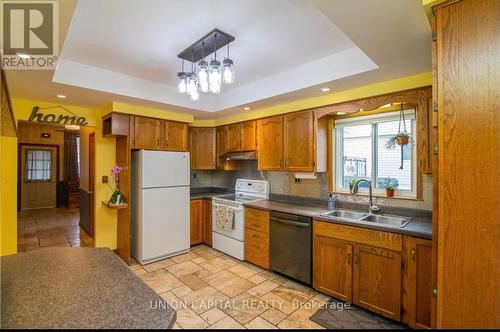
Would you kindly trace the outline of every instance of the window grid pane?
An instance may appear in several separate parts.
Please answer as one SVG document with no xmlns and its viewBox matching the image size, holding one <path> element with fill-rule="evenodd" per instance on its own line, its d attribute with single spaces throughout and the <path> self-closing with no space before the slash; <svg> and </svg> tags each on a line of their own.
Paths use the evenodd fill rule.
<svg viewBox="0 0 500 332">
<path fill-rule="evenodd" d="M 26 165 L 25 167 L 26 171 L 25 178 L 27 182 L 36 181 L 51 181 L 52 152 L 49 150 L 37 150 L 27 149 L 26 152 Z"/>
<path fill-rule="evenodd" d="M 348 189 L 350 180 L 354 178 L 371 180 L 375 188 L 382 191 L 385 187 L 385 178 L 389 177 L 398 179 L 399 185 L 398 190 L 407 195 L 409 191 L 413 195 L 415 191 L 415 176 L 414 145 L 408 145 L 403 148 L 403 169 L 400 169 L 401 163 L 401 149 L 398 145 L 394 150 L 390 150 L 385 147 L 389 137 L 397 133 L 400 122 L 393 116 L 389 118 L 388 116 L 368 122 L 350 124 L 345 122 L 335 129 L 337 133 L 336 150 L 336 156 L 337 174 L 336 181 L 337 188 Z M 411 113 L 410 118 L 405 121 L 407 132 L 414 138 L 415 120 Z M 369 187 L 364 184 L 360 184 L 360 188 Z"/>
</svg>

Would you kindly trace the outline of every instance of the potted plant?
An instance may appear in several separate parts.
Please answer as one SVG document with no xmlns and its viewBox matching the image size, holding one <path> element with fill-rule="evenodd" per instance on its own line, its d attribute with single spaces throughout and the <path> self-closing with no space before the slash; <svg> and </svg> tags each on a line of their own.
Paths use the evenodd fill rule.
<svg viewBox="0 0 500 332">
<path fill-rule="evenodd" d="M 354 177 L 354 178 L 351 179 L 348 184 L 349 184 L 349 189 L 351 193 L 352 191 L 352 190 L 358 179 Z"/>
<path fill-rule="evenodd" d="M 414 143 L 414 141 L 412 137 L 406 131 L 402 131 L 390 137 L 389 138 L 385 145 L 387 149 L 393 149 L 397 146 L 395 145 L 403 146 Z"/>
<path fill-rule="evenodd" d="M 124 197 L 122 193 L 120 192 L 119 183 L 120 183 L 119 176 L 123 169 L 122 167 L 116 166 L 112 168 L 111 173 L 114 178 L 115 188 L 108 202 L 111 205 L 119 205 L 125 203 Z"/>
<path fill-rule="evenodd" d="M 394 196 L 395 188 L 396 190 L 399 186 L 399 183 L 397 179 L 396 178 L 386 177 L 385 180 L 386 196 L 388 197 L 392 197 Z"/>
</svg>

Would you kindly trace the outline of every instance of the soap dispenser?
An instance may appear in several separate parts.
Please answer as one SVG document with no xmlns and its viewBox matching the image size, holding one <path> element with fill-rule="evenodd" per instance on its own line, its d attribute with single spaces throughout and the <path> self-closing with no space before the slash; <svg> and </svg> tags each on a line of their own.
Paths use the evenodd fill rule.
<svg viewBox="0 0 500 332">
<path fill-rule="evenodd" d="M 333 196 L 334 195 L 330 193 L 329 195 L 328 202 L 328 209 L 331 210 L 335 210 L 336 208 L 336 204 L 337 198 Z"/>
</svg>

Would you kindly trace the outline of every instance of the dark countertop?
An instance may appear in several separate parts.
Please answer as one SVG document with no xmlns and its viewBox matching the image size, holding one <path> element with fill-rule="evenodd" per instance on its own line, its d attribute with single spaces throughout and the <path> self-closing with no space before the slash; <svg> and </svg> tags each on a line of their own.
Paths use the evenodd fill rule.
<svg viewBox="0 0 500 332">
<path fill-rule="evenodd" d="M 198 199 L 210 199 L 215 196 L 219 196 L 234 193 L 226 188 L 220 187 L 191 187 L 191 197 L 190 195 L 191 200 Z"/>
<path fill-rule="evenodd" d="M 326 218 L 319 216 L 329 210 L 325 204 L 311 204 L 305 205 L 294 202 L 275 201 L 271 199 L 244 203 L 245 207 L 253 208 L 270 211 L 272 210 L 282 212 L 306 216 L 319 220 L 333 223 L 379 230 L 395 233 L 404 234 L 427 239 L 432 239 L 432 221 L 427 217 L 415 217 L 411 215 L 407 215 L 415 218 L 409 224 L 402 228 L 378 224 L 364 222 L 341 220 L 333 220 L 329 218 Z M 338 206 L 339 209 L 350 209 L 346 207 Z M 359 210 L 357 209 L 349 208 L 352 210 Z M 363 209 L 362 211 L 367 211 L 367 209 Z M 393 214 L 388 211 L 387 214 Z"/>
<path fill-rule="evenodd" d="M 176 318 L 175 310 L 166 305 L 162 298 L 158 295 L 128 268 L 111 250 L 103 248 L 45 248 L 37 250 L 1 257 L 1 324 L 2 328 L 91 329 L 164 329 L 172 327 Z"/>
</svg>

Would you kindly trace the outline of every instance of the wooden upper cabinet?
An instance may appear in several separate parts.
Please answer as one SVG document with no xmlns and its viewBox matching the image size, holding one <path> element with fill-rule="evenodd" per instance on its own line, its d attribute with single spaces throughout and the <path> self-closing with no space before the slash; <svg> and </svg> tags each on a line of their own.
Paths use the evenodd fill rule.
<svg viewBox="0 0 500 332">
<path fill-rule="evenodd" d="M 156 119 L 136 116 L 134 119 L 134 141 L 133 148 L 140 149 L 159 150 L 163 149 L 164 131 L 164 121 Z"/>
<path fill-rule="evenodd" d="M 257 120 L 257 141 L 258 163 L 258 169 L 261 170 L 274 171 L 283 170 L 283 116 L 277 116 Z"/>
<path fill-rule="evenodd" d="M 216 141 L 217 145 L 216 152 L 216 168 L 224 170 L 234 170 L 239 169 L 240 165 L 238 161 L 229 161 L 221 159 L 224 154 L 228 152 L 228 146 L 227 148 L 228 143 L 227 136 L 227 126 L 216 127 Z"/>
<path fill-rule="evenodd" d="M 213 127 L 191 127 L 191 142 L 190 146 L 191 152 L 191 167 L 194 169 L 216 169 L 216 129 Z"/>
<path fill-rule="evenodd" d="M 227 131 L 227 152 L 253 151 L 256 150 L 256 121 L 247 121 L 245 122 L 232 124 L 225 126 Z"/>
<path fill-rule="evenodd" d="M 188 127 L 185 123 L 169 121 L 165 121 L 165 134 L 164 149 L 171 151 L 187 151 L 188 147 Z"/>
<path fill-rule="evenodd" d="M 340 300 L 350 302 L 352 301 L 352 257 L 353 247 L 352 243 L 325 236 L 314 235 L 313 282 L 314 288 L 324 293 L 332 296 Z"/>
<path fill-rule="evenodd" d="M 415 238 L 405 235 L 404 240 L 406 263 L 407 271 L 405 285 L 406 283 L 407 303 L 406 309 L 408 320 L 408 325 L 412 328 L 431 328 L 431 309 L 432 287 L 432 241 L 430 240 Z"/>
<path fill-rule="evenodd" d="M 284 115 L 284 148 L 285 170 L 295 172 L 315 172 L 315 133 L 314 114 L 312 110 L 305 111 L 292 113 Z"/>
<path fill-rule="evenodd" d="M 241 137 L 240 142 L 240 151 L 255 151 L 256 149 L 256 121 L 247 121 L 240 124 L 240 133 Z"/>
<path fill-rule="evenodd" d="M 401 253 L 391 250 L 366 245 L 356 244 L 354 247 L 353 290 L 353 302 L 358 305 L 399 322 L 401 313 L 401 281 L 402 274 Z"/>
<path fill-rule="evenodd" d="M 235 123 L 237 124 L 233 124 L 227 125 L 227 152 L 236 152 L 240 151 L 241 141 L 241 127 L 240 123 Z"/>
</svg>

